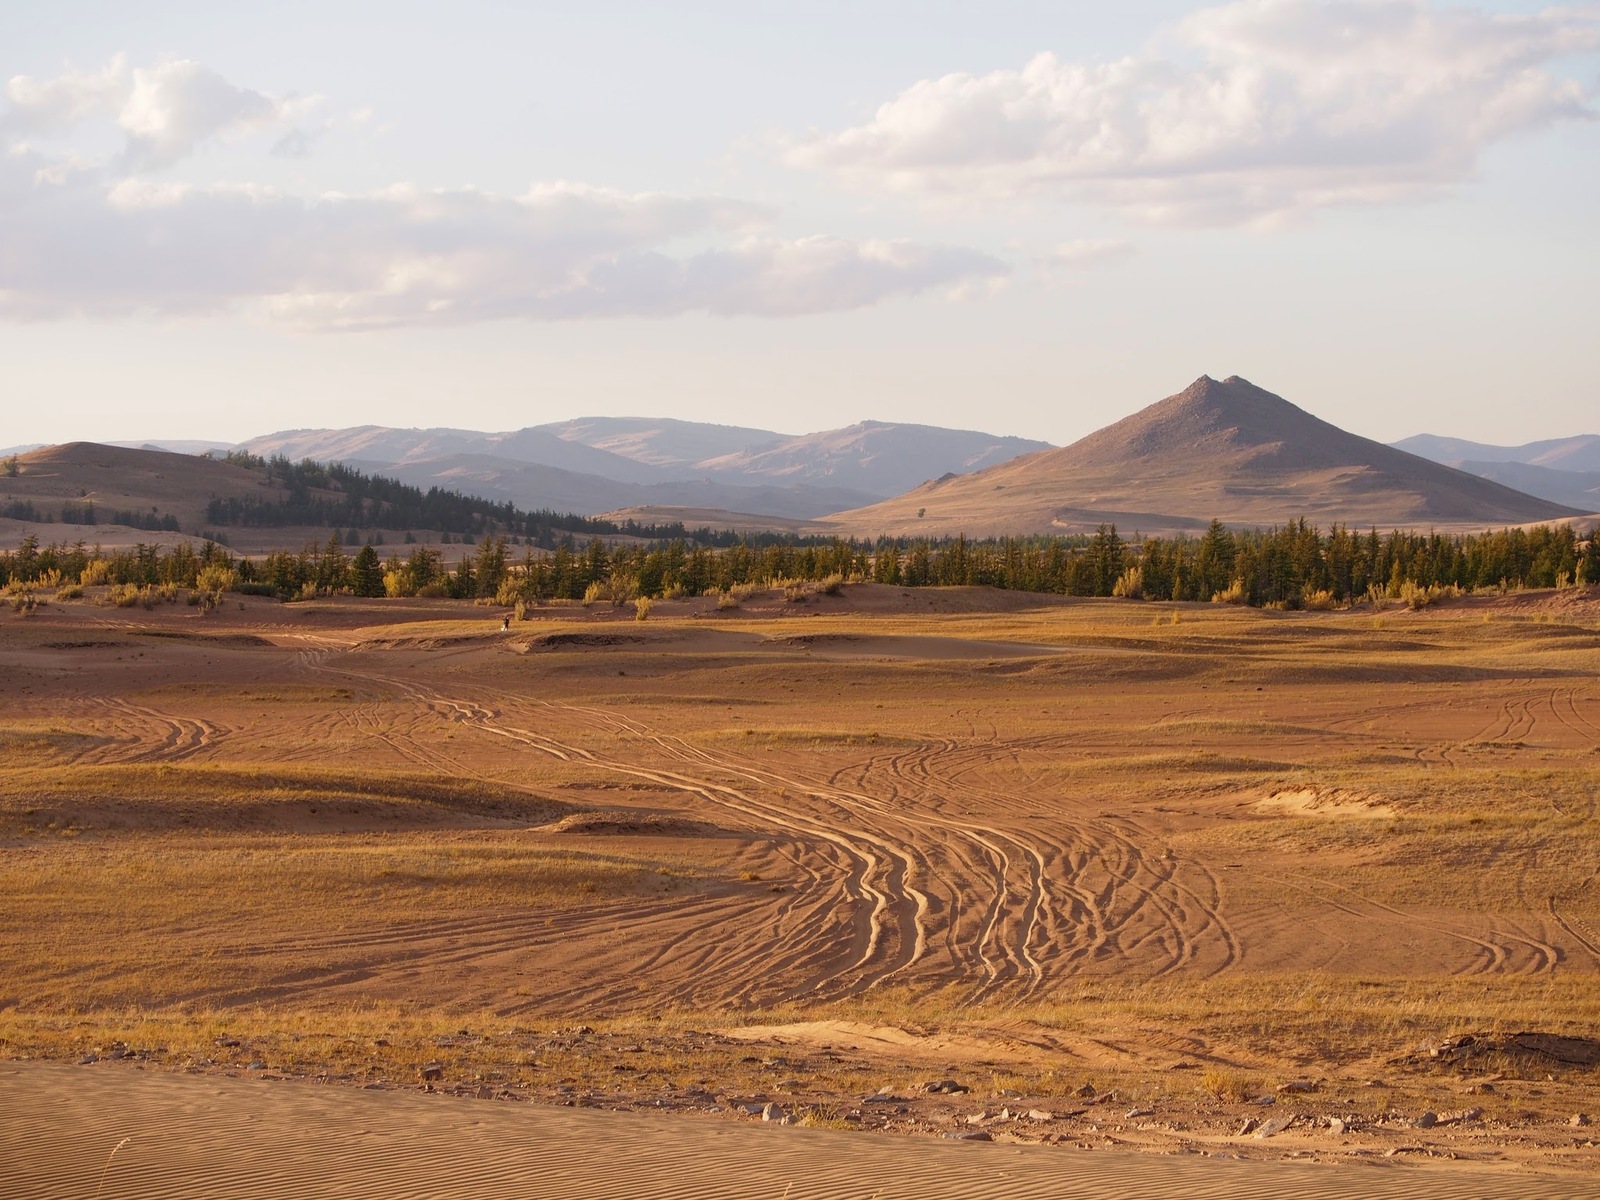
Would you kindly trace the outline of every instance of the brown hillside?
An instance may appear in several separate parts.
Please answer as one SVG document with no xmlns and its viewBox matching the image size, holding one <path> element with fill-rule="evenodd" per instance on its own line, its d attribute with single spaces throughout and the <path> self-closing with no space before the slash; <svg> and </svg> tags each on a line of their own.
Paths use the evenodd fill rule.
<svg viewBox="0 0 1600 1200">
<path fill-rule="evenodd" d="M 63 503 L 93 502 L 98 522 L 109 525 L 112 513 L 119 510 L 175 516 L 184 532 L 197 532 L 204 523 L 206 504 L 211 497 L 256 494 L 278 498 L 282 489 L 266 487 L 260 472 L 219 460 L 164 451 L 115 447 L 89 442 L 74 442 L 47 447 L 18 456 L 19 474 L 16 478 L 0 477 L 0 505 L 11 500 L 28 501 L 47 513 L 58 514 Z"/>
<path fill-rule="evenodd" d="M 1214 516 L 1230 524 L 1270 526 L 1303 516 L 1324 526 L 1337 522 L 1358 526 L 1475 526 L 1553 520 L 1580 515 L 1575 511 L 1349 433 L 1236 376 L 1219 382 L 1204 375 L 1184 390 L 1064 448 L 1038 452 L 968 475 L 949 475 L 882 503 L 824 518 L 830 527 L 862 536 L 966 533 L 974 536 L 1086 531 L 1104 522 L 1152 534 L 1200 529 Z"/>
</svg>

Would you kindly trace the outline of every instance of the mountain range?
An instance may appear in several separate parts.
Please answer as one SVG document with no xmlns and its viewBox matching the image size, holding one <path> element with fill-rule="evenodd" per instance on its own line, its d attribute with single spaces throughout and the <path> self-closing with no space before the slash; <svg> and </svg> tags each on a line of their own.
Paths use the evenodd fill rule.
<svg viewBox="0 0 1600 1200">
<path fill-rule="evenodd" d="M 377 426 L 285 431 L 251 439 L 237 447 L 259 455 L 337 461 L 423 487 L 440 486 L 536 509 L 591 513 L 630 507 L 686 507 L 809 519 L 883 500 L 942 473 L 972 471 L 1049 445 L 1035 440 L 911 424 L 866 421 L 843 429 L 793 436 L 761 429 L 646 418 L 587 418 L 499 433 L 444 428 L 408 430 Z"/>
<path fill-rule="evenodd" d="M 1106 522 L 1148 534 L 1201 529 L 1213 516 L 1235 525 L 1274 525 L 1302 516 L 1321 525 L 1451 527 L 1518 524 L 1600 512 L 1600 434 L 1505 447 L 1425 434 L 1388 446 L 1349 433 L 1236 376 L 1219 381 L 1203 376 L 1186 389 L 1065 447 L 968 430 L 874 421 L 806 435 L 661 418 L 590 417 L 502 432 L 370 426 L 280 431 L 233 446 L 202 441 L 126 443 L 118 456 L 84 443 L 51 451 L 30 469 L 41 500 L 94 496 L 102 508 L 160 507 L 187 518 L 204 499 L 195 486 L 226 496 L 240 480 L 180 457 L 229 449 L 346 464 L 423 488 L 437 487 L 538 509 L 666 523 L 859 535 L 1028 534 L 1083 532 Z M 186 474 L 182 494 L 163 499 Z M 0 498 L 25 499 L 0 485 Z"/>
</svg>

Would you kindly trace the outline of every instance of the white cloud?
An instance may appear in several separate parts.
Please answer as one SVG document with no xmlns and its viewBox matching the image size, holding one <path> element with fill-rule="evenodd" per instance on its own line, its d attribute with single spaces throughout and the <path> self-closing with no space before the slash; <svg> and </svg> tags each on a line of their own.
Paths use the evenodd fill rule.
<svg viewBox="0 0 1600 1200">
<path fill-rule="evenodd" d="M 905 242 L 756 236 L 773 215 L 759 206 L 720 197 L 620 191 L 564 182 L 538 184 L 516 198 L 469 189 L 430 190 L 404 185 L 364 194 L 303 197 L 248 184 L 164 183 L 150 172 L 184 159 L 206 142 L 282 127 L 269 154 L 303 155 L 322 131 L 299 123 L 316 100 L 280 99 L 236 86 L 196 62 L 181 60 L 128 72 L 120 57 L 99 74 L 11 80 L 0 131 L 60 134 L 96 117 L 112 119 L 128 140 L 120 156 L 96 163 L 17 142 L 0 155 L 0 319 L 52 319 L 78 315 L 195 314 L 252 308 L 299 329 L 356 329 L 511 318 L 549 319 L 705 313 L 787 316 L 863 307 L 892 297 L 994 281 L 1007 273 L 1003 263 L 974 251 Z"/>
<path fill-rule="evenodd" d="M 1469 179 L 1483 151 L 1497 141 L 1560 121 L 1597 115 L 1582 87 L 1551 72 L 1556 59 L 1600 49 L 1600 17 L 1589 11 L 1552 9 L 1535 15 L 1493 15 L 1410 0 L 1241 0 L 1191 16 L 1143 54 L 1101 64 L 1068 63 L 1043 53 L 1019 69 L 921 80 L 886 103 L 864 124 L 790 145 L 786 158 L 796 165 L 833 170 L 863 185 L 986 199 L 1032 193 L 1090 200 L 1157 222 L 1220 224 L 1294 216 L 1329 205 L 1410 200 Z"/>
<path fill-rule="evenodd" d="M 8 128 L 22 132 L 52 132 L 66 130 L 100 113 L 115 111 L 124 101 L 129 89 L 125 61 L 119 54 L 98 74 L 69 72 L 51 80 L 39 80 L 26 76 L 15 76 L 7 83 L 6 94 L 11 106 L 0 122 L 0 129 Z"/>
<path fill-rule="evenodd" d="M 569 183 L 543 184 L 516 198 L 470 190 L 430 191 L 404 186 L 369 194 L 308 199 L 246 185 L 198 187 L 127 178 L 110 185 L 76 176 L 62 185 L 40 182 L 31 156 L 0 161 L 0 317 L 19 320 L 140 313 L 199 314 L 252 305 L 292 327 L 321 330 L 459 323 L 518 317 L 538 319 L 671 315 L 694 311 L 725 315 L 788 316 L 863 307 L 887 299 L 1005 274 L 1004 264 L 973 251 L 891 242 L 854 242 L 831 238 L 778 239 L 753 236 L 770 215 L 758 207 L 722 198 L 622 192 Z M 694 239 L 710 248 L 673 254 L 682 239 Z"/>
<path fill-rule="evenodd" d="M 62 134 L 97 117 L 111 118 L 127 139 L 119 169 L 130 171 L 159 169 L 181 161 L 211 139 L 227 139 L 294 122 L 320 103 L 320 97 L 276 97 L 235 86 L 215 72 L 191 60 L 175 60 L 128 72 L 124 57 L 118 55 L 99 74 L 68 73 L 47 81 L 17 75 L 6 86 L 10 108 L 0 117 L 0 132 Z"/>
</svg>

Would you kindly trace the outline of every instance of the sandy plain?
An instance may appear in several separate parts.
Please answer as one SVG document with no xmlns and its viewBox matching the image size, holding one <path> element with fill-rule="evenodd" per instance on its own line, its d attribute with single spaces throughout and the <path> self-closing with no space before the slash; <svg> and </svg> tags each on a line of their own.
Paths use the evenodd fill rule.
<svg viewBox="0 0 1600 1200">
<path fill-rule="evenodd" d="M 652 1194 L 600 1170 L 596 1147 L 655 1145 L 666 1177 L 693 1143 L 736 1179 L 780 1144 L 821 1171 L 845 1146 L 864 1163 L 857 1180 L 794 1195 L 986 1194 L 980 1186 L 916 1182 L 947 1154 L 1013 1154 L 1012 1147 L 933 1144 L 929 1136 L 1035 1143 L 1065 1180 L 1118 1168 L 1154 1195 L 1195 1191 L 1194 1162 L 1290 1172 L 1293 1194 L 1583 1194 L 1600 1163 L 1586 1117 L 1600 1102 L 1600 598 L 1575 591 L 1470 599 L 1427 611 L 1295 613 L 864 586 L 794 605 L 775 593 L 720 612 L 708 600 L 659 603 L 645 623 L 619 611 L 552 606 L 501 633 L 498 611 L 440 601 L 325 601 L 123 611 L 64 601 L 0 624 L 1 1054 L 0 1137 L 38 1169 L 31 1194 L 67 1194 L 123 1135 L 105 1111 L 149 1112 L 142 1137 L 182 1127 L 215 1161 L 236 1107 L 269 1104 L 286 1145 L 314 1101 L 433 1138 L 429 1123 L 554 1123 L 569 1153 L 560 1194 Z M 105 1196 L 163 1195 L 154 1175 L 113 1164 Z M 782 1195 L 779 1176 L 757 1174 L 729 1194 Z M 614 1116 L 552 1109 L 647 1110 L 646 1125 L 605 1126 Z"/>
</svg>

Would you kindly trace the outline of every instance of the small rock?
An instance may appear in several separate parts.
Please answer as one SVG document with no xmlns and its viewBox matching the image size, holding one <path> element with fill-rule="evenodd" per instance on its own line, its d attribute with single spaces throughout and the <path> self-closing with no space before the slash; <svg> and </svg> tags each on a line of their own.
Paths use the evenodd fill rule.
<svg viewBox="0 0 1600 1200">
<path fill-rule="evenodd" d="M 1245 1120 L 1235 1136 L 1242 1137 L 1246 1136 L 1254 1132 L 1258 1128 L 1259 1124 L 1256 1118 L 1250 1117 Z"/>
<path fill-rule="evenodd" d="M 1092 1084 L 1087 1083 L 1073 1093 L 1081 1098 L 1088 1099 L 1096 1097 L 1099 1093 L 1097 1088 Z"/>
<path fill-rule="evenodd" d="M 492 1099 L 494 1094 L 492 1089 L 487 1086 L 481 1086 L 477 1089 L 476 1098 L 480 1100 L 488 1100 Z"/>
<path fill-rule="evenodd" d="M 1276 1095 L 1270 1094 L 1265 1094 L 1255 1098 L 1250 1102 L 1263 1107 L 1274 1105 L 1277 1101 Z"/>
<path fill-rule="evenodd" d="M 258 1059 L 252 1061 L 248 1064 L 246 1069 L 252 1071 L 261 1071 L 265 1070 L 267 1065 L 264 1061 Z"/>
<path fill-rule="evenodd" d="M 1135 1108 L 1129 1110 L 1124 1119 L 1133 1120 L 1154 1115 L 1154 1110 L 1145 1108 Z"/>
<path fill-rule="evenodd" d="M 770 1102 L 761 1107 L 761 1117 L 764 1122 L 781 1122 L 786 1116 L 785 1112 L 778 1104 Z"/>
<path fill-rule="evenodd" d="M 1255 1130 L 1253 1137 L 1257 1139 L 1265 1139 L 1275 1136 L 1288 1128 L 1295 1122 L 1296 1118 L 1292 1113 L 1286 1116 L 1274 1118 L 1263 1123 Z"/>
<path fill-rule="evenodd" d="M 374 1043 L 375 1047 L 380 1048 L 388 1048 L 391 1044 L 389 1040 L 384 1038 L 377 1038 Z"/>
<path fill-rule="evenodd" d="M 921 1090 L 928 1094 L 962 1094 L 971 1091 L 968 1087 L 952 1079 L 946 1079 L 922 1084 Z"/>
<path fill-rule="evenodd" d="M 1569 1126 L 1578 1127 L 1588 1126 L 1591 1122 L 1590 1117 L 1584 1113 L 1580 1112 L 1574 1114 L 1568 1121 Z"/>
<path fill-rule="evenodd" d="M 966 1115 L 963 1119 L 967 1125 L 979 1125 L 987 1122 L 994 1118 L 986 1111 L 979 1111 L 981 1112 Z"/>
<path fill-rule="evenodd" d="M 787 1079 L 778 1081 L 774 1086 L 781 1091 L 786 1091 L 790 1092 L 797 1091 L 804 1085 L 798 1079 Z"/>
<path fill-rule="evenodd" d="M 1413 1121 L 1414 1127 L 1421 1129 L 1426 1129 L 1431 1128 L 1438 1124 L 1439 1120 L 1437 1114 L 1431 1111 L 1425 1111 Z"/>
<path fill-rule="evenodd" d="M 88 1065 L 99 1061 L 98 1056 L 92 1052 L 81 1057 L 77 1060 L 79 1065 Z M 1577 1123 L 1575 1119 L 1573 1123 Z"/>
<path fill-rule="evenodd" d="M 442 1080 L 444 1072 L 442 1064 L 434 1062 L 426 1064 L 420 1068 L 421 1078 L 426 1082 Z"/>
<path fill-rule="evenodd" d="M 1330 1132 L 1336 1136 L 1343 1136 L 1349 1132 L 1349 1123 L 1340 1118 L 1329 1118 L 1327 1125 Z"/>
<path fill-rule="evenodd" d="M 241 1041 L 237 1038 L 225 1035 L 214 1038 L 214 1044 L 219 1047 L 234 1048 L 241 1046 Z"/>
<path fill-rule="evenodd" d="M 743 1103 L 735 1106 L 736 1110 L 746 1115 L 755 1116 L 761 1115 L 765 1107 L 765 1104 L 749 1103 Z"/>
<path fill-rule="evenodd" d="M 986 1131 L 978 1130 L 958 1133 L 953 1136 L 955 1140 L 964 1140 L 978 1142 L 992 1142 L 994 1138 Z"/>
<path fill-rule="evenodd" d="M 1473 1108 L 1465 1110 L 1439 1115 L 1438 1124 L 1443 1125 L 1450 1125 L 1476 1121 L 1482 1116 L 1482 1108 Z"/>
<path fill-rule="evenodd" d="M 1035 1109 L 1030 1109 L 1026 1115 L 1028 1119 L 1040 1122 L 1048 1122 L 1055 1120 L 1055 1115 L 1051 1112 L 1045 1110 Z"/>
<path fill-rule="evenodd" d="M 1276 1090 L 1279 1094 L 1302 1094 L 1315 1092 L 1317 1088 L 1316 1084 L 1309 1081 L 1296 1080 L 1286 1082 L 1278 1086 Z"/>
</svg>

